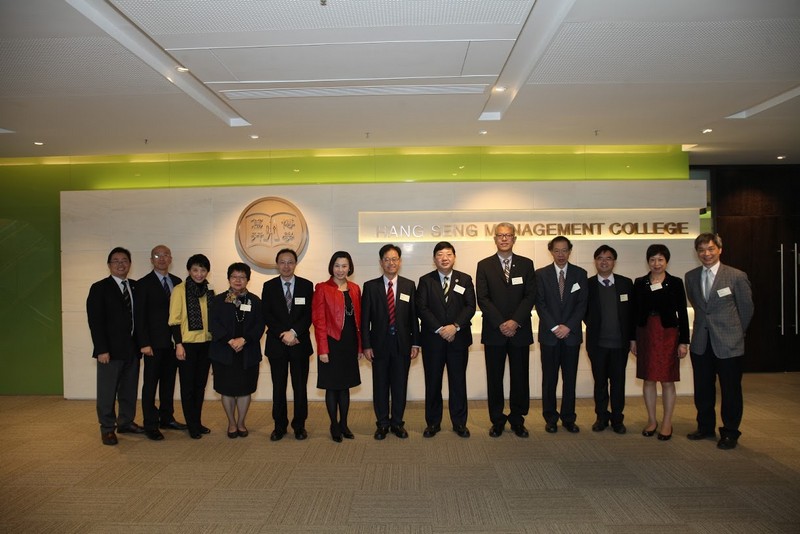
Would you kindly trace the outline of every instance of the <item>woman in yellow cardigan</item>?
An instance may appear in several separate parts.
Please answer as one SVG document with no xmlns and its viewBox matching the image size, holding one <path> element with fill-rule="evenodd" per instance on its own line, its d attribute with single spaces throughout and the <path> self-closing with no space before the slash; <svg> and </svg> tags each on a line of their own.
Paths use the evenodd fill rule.
<svg viewBox="0 0 800 534">
<path fill-rule="evenodd" d="M 176 355 L 178 362 L 182 408 L 190 436 L 194 439 L 199 439 L 211 430 L 202 424 L 201 417 L 204 398 L 210 368 L 209 351 L 211 339 L 209 328 L 210 307 L 214 294 L 208 283 L 207 277 L 210 270 L 210 261 L 204 254 L 196 254 L 191 256 L 187 262 L 187 269 L 189 273 L 184 283 L 176 287 L 172 293 L 170 303 L 169 324 L 172 328 L 173 339 L 176 345 Z"/>
</svg>

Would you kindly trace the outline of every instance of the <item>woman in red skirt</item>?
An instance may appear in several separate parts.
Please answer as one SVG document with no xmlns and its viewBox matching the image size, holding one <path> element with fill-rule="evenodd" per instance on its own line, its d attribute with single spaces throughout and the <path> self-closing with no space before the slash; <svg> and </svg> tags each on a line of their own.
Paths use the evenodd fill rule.
<svg viewBox="0 0 800 534">
<path fill-rule="evenodd" d="M 644 380 L 643 393 L 648 415 L 648 422 L 642 433 L 646 437 L 654 436 L 658 427 L 656 416 L 657 382 L 661 382 L 663 407 L 663 417 L 658 439 L 664 441 L 672 437 L 672 418 L 676 397 L 675 382 L 680 380 L 680 359 L 687 356 L 690 338 L 685 290 L 682 280 L 669 274 L 666 270 L 670 257 L 669 249 L 664 244 L 653 244 L 647 248 L 646 256 L 650 271 L 647 275 L 636 279 L 634 285 L 634 315 L 636 339 L 631 341 L 631 351 L 637 358 L 637 378 Z"/>
</svg>

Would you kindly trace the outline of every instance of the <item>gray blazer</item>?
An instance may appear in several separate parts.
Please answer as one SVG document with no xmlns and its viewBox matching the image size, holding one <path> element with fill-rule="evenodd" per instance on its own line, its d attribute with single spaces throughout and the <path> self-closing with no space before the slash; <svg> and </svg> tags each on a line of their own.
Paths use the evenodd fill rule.
<svg viewBox="0 0 800 534">
<path fill-rule="evenodd" d="M 720 263 L 719 269 L 712 285 L 708 302 L 704 299 L 702 291 L 702 265 L 686 273 L 685 278 L 687 297 L 694 310 L 693 332 L 690 347 L 691 353 L 700 354 L 705 352 L 709 338 L 714 352 L 718 358 L 725 359 L 744 355 L 744 337 L 754 312 L 754 308 L 750 282 L 745 272 Z"/>
</svg>

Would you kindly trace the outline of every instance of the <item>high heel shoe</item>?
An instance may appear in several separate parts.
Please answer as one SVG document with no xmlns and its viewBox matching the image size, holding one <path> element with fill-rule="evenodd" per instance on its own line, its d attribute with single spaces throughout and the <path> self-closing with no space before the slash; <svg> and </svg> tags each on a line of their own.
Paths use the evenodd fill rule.
<svg viewBox="0 0 800 534">
<path fill-rule="evenodd" d="M 347 425 L 342 425 L 341 430 L 342 436 L 346 439 L 354 439 L 354 435 Z"/>
<path fill-rule="evenodd" d="M 342 436 L 341 430 L 339 429 L 338 425 L 334 425 L 332 424 L 330 428 L 331 437 L 334 442 L 341 443 L 343 439 Z"/>
<path fill-rule="evenodd" d="M 655 434 L 658 427 L 658 423 L 652 430 L 647 430 L 646 428 L 642 431 L 642 435 L 646 437 L 651 437 Z M 661 435 L 660 433 L 659 436 Z"/>
</svg>

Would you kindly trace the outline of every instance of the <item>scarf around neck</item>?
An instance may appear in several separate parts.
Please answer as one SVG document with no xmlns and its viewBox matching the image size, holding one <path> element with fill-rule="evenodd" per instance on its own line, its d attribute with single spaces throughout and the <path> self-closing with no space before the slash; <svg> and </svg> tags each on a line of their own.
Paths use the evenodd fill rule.
<svg viewBox="0 0 800 534">
<path fill-rule="evenodd" d="M 208 288 L 208 281 L 204 280 L 202 284 L 198 284 L 188 276 L 185 282 L 187 310 L 188 326 L 190 331 L 204 330 L 202 314 L 199 299 L 206 295 L 206 305 L 209 317 L 210 313 L 211 302 L 214 295 L 214 291 Z"/>
</svg>

